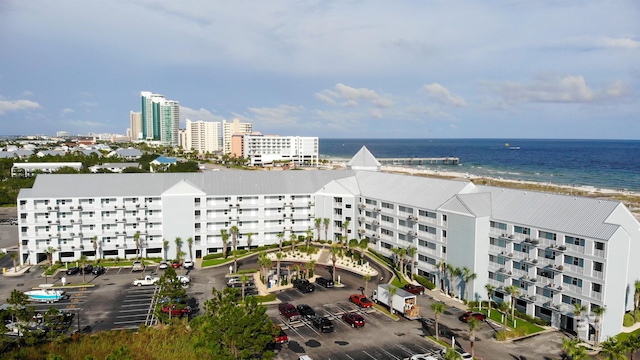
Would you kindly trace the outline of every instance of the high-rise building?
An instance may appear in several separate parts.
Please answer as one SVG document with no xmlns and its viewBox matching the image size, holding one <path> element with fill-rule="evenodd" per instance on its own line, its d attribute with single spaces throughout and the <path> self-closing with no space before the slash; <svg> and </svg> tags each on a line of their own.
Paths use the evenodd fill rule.
<svg viewBox="0 0 640 360">
<path fill-rule="evenodd" d="M 136 140 L 143 139 L 142 124 L 142 114 L 141 112 L 137 112 L 131 111 L 130 114 L 130 132 L 129 136 L 131 137 L 131 140 Z"/>
<path fill-rule="evenodd" d="M 272 164 L 276 161 L 290 160 L 299 164 L 308 164 L 317 165 L 319 158 L 319 137 L 278 136 L 280 135 L 263 135 L 258 132 L 242 136 L 242 156 L 249 159 L 249 164 L 253 166 L 258 165 Z"/>
<path fill-rule="evenodd" d="M 185 150 L 193 150 L 203 154 L 208 152 L 212 153 L 220 150 L 219 132 L 220 126 L 220 122 L 192 121 L 188 119 L 186 121 L 186 142 Z"/>
<path fill-rule="evenodd" d="M 227 154 L 231 153 L 231 140 L 234 134 L 250 134 L 252 131 L 252 123 L 241 123 L 239 119 L 235 118 L 232 122 L 228 122 L 225 120 L 223 120 L 222 127 L 222 131 L 223 153 Z"/>
<path fill-rule="evenodd" d="M 167 145 L 173 145 L 177 146 L 179 142 L 178 138 L 179 122 L 179 102 L 173 100 L 165 99 L 164 95 L 152 93 L 144 90 L 141 94 L 141 103 L 142 109 L 141 113 L 142 121 L 142 139 L 149 140 L 159 141 Z"/>
</svg>

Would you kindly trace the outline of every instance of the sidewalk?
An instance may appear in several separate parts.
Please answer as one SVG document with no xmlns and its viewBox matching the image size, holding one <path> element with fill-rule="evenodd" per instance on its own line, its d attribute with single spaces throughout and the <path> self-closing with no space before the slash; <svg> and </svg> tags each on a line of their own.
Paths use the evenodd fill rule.
<svg viewBox="0 0 640 360">
<path fill-rule="evenodd" d="M 24 274 L 30 270 L 31 269 L 31 265 L 21 265 L 23 266 L 18 266 L 18 270 L 16 271 L 14 267 L 8 268 L 7 267 L 6 272 L 3 272 L 3 276 L 10 277 L 20 276 Z"/>
</svg>

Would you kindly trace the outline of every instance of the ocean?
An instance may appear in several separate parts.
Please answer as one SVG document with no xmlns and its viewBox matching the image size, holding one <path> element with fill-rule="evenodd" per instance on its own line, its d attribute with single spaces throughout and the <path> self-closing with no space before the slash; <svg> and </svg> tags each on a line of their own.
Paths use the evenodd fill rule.
<svg viewBox="0 0 640 360">
<path fill-rule="evenodd" d="M 640 140 L 569 140 L 547 139 L 320 139 L 320 158 L 338 158 L 351 159 L 362 146 L 366 146 L 376 158 L 458 157 L 461 165 L 425 165 L 412 167 L 436 170 L 445 170 L 504 179 L 523 180 L 566 185 L 583 186 L 619 190 L 640 191 Z M 519 150 L 507 149 L 504 144 L 519 148 Z"/>
</svg>

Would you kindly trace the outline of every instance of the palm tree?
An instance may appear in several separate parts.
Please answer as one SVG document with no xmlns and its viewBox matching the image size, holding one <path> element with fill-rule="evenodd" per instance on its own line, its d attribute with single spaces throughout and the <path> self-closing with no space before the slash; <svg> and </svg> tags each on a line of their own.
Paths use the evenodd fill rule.
<svg viewBox="0 0 640 360">
<path fill-rule="evenodd" d="M 193 238 L 191 237 L 190 236 L 187 240 L 187 242 L 189 250 L 189 255 L 190 259 L 193 259 L 192 247 L 193 245 Z"/>
<path fill-rule="evenodd" d="M 567 358 L 571 358 L 572 359 L 574 354 L 576 353 L 579 342 L 579 340 L 578 339 L 566 337 L 562 339 L 562 348 L 564 353 Z"/>
<path fill-rule="evenodd" d="M 247 249 L 250 250 L 251 250 L 251 247 L 252 237 L 254 234 L 255 233 L 249 232 L 246 234 L 247 238 Z"/>
<path fill-rule="evenodd" d="M 244 302 L 245 298 L 245 285 L 248 281 L 248 278 L 246 274 L 242 274 L 240 277 L 241 285 L 241 291 L 242 299 Z"/>
<path fill-rule="evenodd" d="M 331 254 L 331 260 L 333 264 L 333 280 L 335 283 L 336 279 L 336 267 L 337 257 L 341 252 L 340 248 L 335 244 L 334 243 L 329 250 Z"/>
<path fill-rule="evenodd" d="M 322 223 L 322 219 L 320 218 L 315 218 L 314 220 L 315 226 L 317 233 L 317 241 L 320 242 L 320 232 Z"/>
<path fill-rule="evenodd" d="M 498 306 L 498 310 L 502 313 L 503 317 L 503 323 L 506 324 L 506 321 L 508 317 L 509 304 L 503 301 L 496 306 Z"/>
<path fill-rule="evenodd" d="M 223 245 L 223 257 L 226 258 L 227 256 L 227 248 L 229 236 L 226 229 L 222 229 L 220 230 L 221 234 L 221 238 Z"/>
<path fill-rule="evenodd" d="M 407 255 L 410 257 L 411 261 L 411 273 L 412 275 L 415 274 L 416 266 L 415 267 L 416 260 L 415 258 L 417 254 L 417 248 L 413 246 L 409 246 L 407 249 Z"/>
<path fill-rule="evenodd" d="M 602 350 L 601 352 L 607 355 L 606 360 L 628 360 L 625 354 L 628 350 L 626 346 L 623 342 L 619 342 L 616 336 L 610 338 L 606 341 L 602 343 Z"/>
<path fill-rule="evenodd" d="M 17 272 L 16 262 L 17 258 L 18 260 L 19 254 L 18 252 L 11 252 L 10 256 L 12 260 L 13 264 L 14 272 Z"/>
<path fill-rule="evenodd" d="M 485 288 L 487 292 L 488 297 L 488 301 L 489 313 L 490 313 L 492 305 L 492 299 L 495 291 L 495 287 L 491 284 L 487 283 L 485 286 Z"/>
<path fill-rule="evenodd" d="M 574 309 L 573 311 L 574 317 L 576 320 L 576 326 L 583 321 L 582 317 L 582 313 L 586 311 L 587 310 L 586 306 L 582 305 L 579 303 L 574 303 Z"/>
<path fill-rule="evenodd" d="M 165 261 L 167 261 L 167 254 L 169 245 L 169 241 L 165 239 L 163 239 L 164 258 Z"/>
<path fill-rule="evenodd" d="M 83 284 L 87 284 L 86 283 L 85 265 L 87 261 L 88 260 L 86 255 L 84 254 L 82 254 L 79 259 L 79 261 L 81 264 L 82 265 L 81 270 L 83 277 Z"/>
<path fill-rule="evenodd" d="M 315 272 L 316 260 L 312 260 L 307 263 L 311 266 L 309 268 L 310 272 L 310 276 L 311 274 L 315 275 Z"/>
<path fill-rule="evenodd" d="M 444 313 L 446 311 L 446 307 L 443 303 L 439 302 L 436 302 L 431 304 L 431 309 L 433 310 L 435 319 L 435 336 L 437 341 L 439 338 L 439 324 L 440 314 Z"/>
<path fill-rule="evenodd" d="M 344 221 L 342 225 L 344 232 L 344 236 L 345 242 L 347 241 L 348 237 L 348 228 L 350 224 L 350 219 L 349 221 L 348 219 Z M 344 243 L 343 246 L 345 245 Z"/>
<path fill-rule="evenodd" d="M 279 241 L 279 250 L 281 253 L 283 246 L 283 244 L 284 232 L 279 232 L 277 235 L 277 237 Z"/>
<path fill-rule="evenodd" d="M 237 237 L 239 232 L 239 228 L 235 225 L 230 227 L 229 233 L 231 234 L 232 240 L 232 248 L 234 252 L 237 250 Z"/>
<path fill-rule="evenodd" d="M 465 298 L 468 302 L 469 300 L 468 293 L 469 289 L 469 285 L 470 281 L 474 280 L 477 278 L 477 274 L 472 272 L 469 268 L 465 267 L 463 269 L 463 274 L 462 274 L 465 284 Z"/>
<path fill-rule="evenodd" d="M 365 283 L 365 295 L 368 291 L 368 282 L 371 281 L 372 278 L 370 274 L 366 273 L 368 274 L 363 275 L 363 279 Z"/>
<path fill-rule="evenodd" d="M 505 288 L 505 289 L 511 296 L 511 314 L 512 322 L 514 319 L 515 308 L 517 296 L 519 296 L 519 287 L 515 286 L 516 285 L 512 285 Z"/>
<path fill-rule="evenodd" d="M 295 263 L 292 267 L 292 270 L 295 278 L 298 279 L 300 278 L 299 273 L 300 269 L 300 265 L 296 264 Z"/>
<path fill-rule="evenodd" d="M 393 303 L 394 297 L 398 290 L 398 287 L 391 285 L 388 288 L 388 290 L 390 302 L 389 306 L 391 315 L 392 314 L 394 314 L 394 310 Z"/>
<path fill-rule="evenodd" d="M 354 249 L 358 246 L 358 240 L 354 238 L 352 238 L 352 239 L 348 241 L 348 251 Z M 351 253 L 351 258 L 353 259 L 354 254 L 352 250 Z"/>
<path fill-rule="evenodd" d="M 310 243 L 313 238 L 313 232 L 311 229 L 307 229 L 309 230 L 306 230 L 306 234 L 305 239 L 306 243 L 307 251 L 309 251 L 310 245 Z"/>
<path fill-rule="evenodd" d="M 276 270 L 277 274 L 276 273 L 277 279 L 277 286 L 281 285 L 280 284 L 280 263 L 283 256 L 283 253 L 281 252 L 277 252 L 279 253 L 276 253 L 277 262 L 277 266 Z"/>
<path fill-rule="evenodd" d="M 175 241 L 176 247 L 176 253 L 179 254 L 181 252 L 182 240 L 180 237 L 176 237 Z M 178 255 L 177 254 L 177 258 L 178 262 L 180 260 L 180 256 Z"/>
<path fill-rule="evenodd" d="M 462 358 L 461 354 L 459 354 L 452 346 L 451 348 L 447 348 L 447 349 L 444 355 L 444 360 L 461 360 Z"/>
<path fill-rule="evenodd" d="M 330 219 L 328 218 L 324 218 L 323 221 L 324 226 L 325 230 L 325 240 L 328 241 L 328 231 L 330 223 Z"/>
<path fill-rule="evenodd" d="M 640 308 L 640 280 L 636 280 L 634 284 L 635 289 L 634 296 L 634 308 L 633 315 L 637 323 L 638 319 L 636 317 L 636 313 L 639 306 Z"/>
<path fill-rule="evenodd" d="M 49 266 L 51 267 L 53 266 L 52 262 L 53 258 L 53 254 L 57 251 L 56 249 L 50 246 L 44 250 L 44 252 L 46 255 L 49 262 Z"/>
<path fill-rule="evenodd" d="M 97 259 L 98 252 L 97 251 L 98 247 L 97 240 L 97 236 L 95 236 L 92 238 L 92 242 L 94 251 L 94 260 Z"/>
<path fill-rule="evenodd" d="M 625 347 L 627 348 L 630 353 L 631 357 L 631 360 L 635 359 L 634 358 L 634 353 L 638 350 L 640 349 L 640 337 L 636 336 L 629 336 L 624 343 Z"/>
<path fill-rule="evenodd" d="M 272 265 L 272 261 L 271 260 L 264 251 L 262 252 L 261 252 L 258 258 L 258 263 L 261 268 L 263 272 L 263 278 L 266 280 L 268 269 L 270 269 Z"/>
<path fill-rule="evenodd" d="M 475 337 L 475 331 L 479 328 L 480 324 L 480 323 L 476 318 L 472 317 L 471 317 L 467 323 L 469 331 L 469 336 L 471 352 L 472 357 L 476 356 L 475 355 L 474 349 Z"/>
<path fill-rule="evenodd" d="M 369 242 L 369 240 L 368 238 L 364 238 L 362 239 L 361 239 L 358 245 L 359 248 L 361 253 L 361 264 L 363 260 L 364 262 L 365 257 L 364 255 L 366 250 L 367 250 Z"/>
<path fill-rule="evenodd" d="M 601 319 L 602 315 L 606 312 L 606 308 L 597 306 L 597 307 L 592 308 L 592 312 L 595 316 L 595 345 L 597 346 L 599 342 Z"/>
<path fill-rule="evenodd" d="M 135 243 L 136 249 L 137 258 L 140 259 L 140 231 L 136 231 L 136 232 L 133 237 Z"/>
<path fill-rule="evenodd" d="M 445 263 L 444 259 L 442 260 L 436 264 L 436 267 L 440 269 L 441 275 L 440 277 L 441 289 L 444 292 L 446 292 L 445 287 L 445 280 L 447 277 L 447 271 L 448 267 L 446 261 Z"/>
<path fill-rule="evenodd" d="M 292 232 L 290 235 L 291 247 L 291 252 L 293 253 L 295 249 L 295 245 L 297 240 L 297 236 L 296 234 Z"/>
<path fill-rule="evenodd" d="M 460 268 L 454 267 L 450 264 L 447 264 L 447 268 L 450 278 L 450 290 L 453 298 L 454 296 L 455 298 L 455 293 L 454 278 L 458 277 L 462 274 L 462 270 Z"/>
</svg>

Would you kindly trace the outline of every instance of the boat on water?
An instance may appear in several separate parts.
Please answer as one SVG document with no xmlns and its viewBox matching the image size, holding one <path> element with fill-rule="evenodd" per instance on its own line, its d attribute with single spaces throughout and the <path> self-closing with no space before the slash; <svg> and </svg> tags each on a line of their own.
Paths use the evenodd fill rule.
<svg viewBox="0 0 640 360">
<path fill-rule="evenodd" d="M 514 150 L 520 150 L 520 147 L 518 146 L 511 146 L 509 143 L 505 143 L 504 147 L 505 149 Z"/>
<path fill-rule="evenodd" d="M 28 296 L 30 301 L 51 303 L 56 302 L 67 297 L 64 291 L 60 290 L 53 289 L 53 284 L 41 284 L 40 289 L 23 292 Z"/>
</svg>

